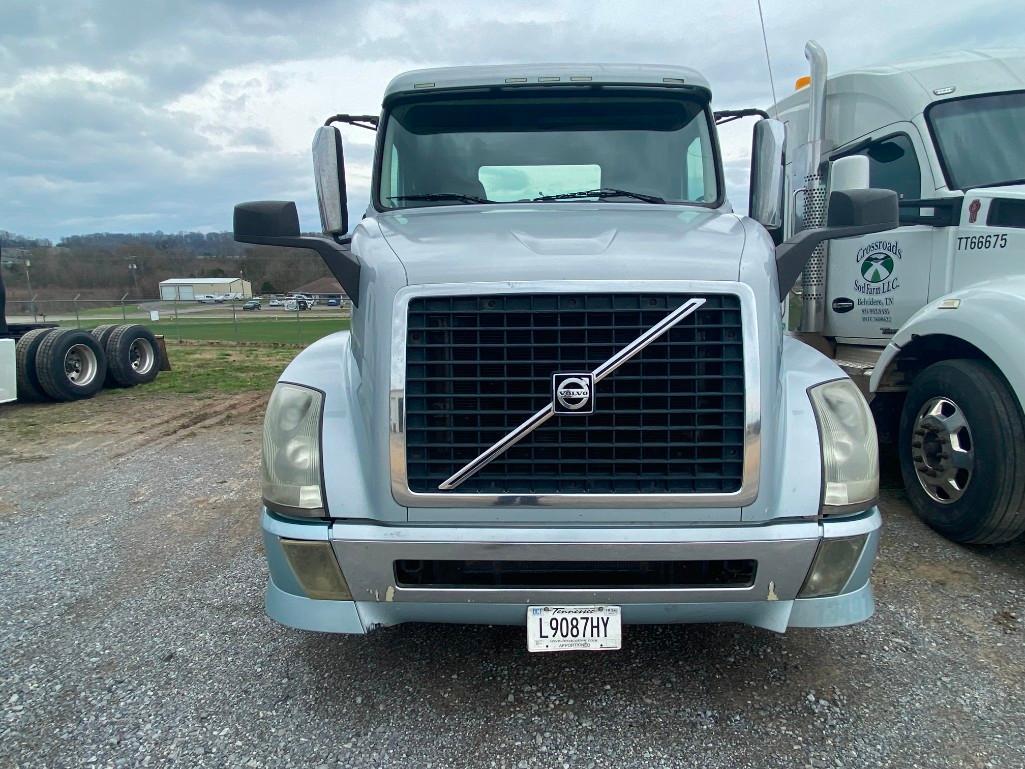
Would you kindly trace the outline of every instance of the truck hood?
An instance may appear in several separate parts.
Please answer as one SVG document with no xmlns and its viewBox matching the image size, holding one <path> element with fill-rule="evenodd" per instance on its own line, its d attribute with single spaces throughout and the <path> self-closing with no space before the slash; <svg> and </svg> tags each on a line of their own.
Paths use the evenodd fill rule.
<svg viewBox="0 0 1025 769">
<path fill-rule="evenodd" d="M 505 204 L 489 206 L 452 206 L 410 209 L 377 216 L 385 239 L 403 265 L 409 285 L 489 281 L 690 279 L 697 280 L 737 280 L 746 233 L 740 216 L 701 208 L 672 205 L 568 202 L 533 204 Z"/>
<path fill-rule="evenodd" d="M 971 196 L 986 197 L 1000 197 L 1020 199 L 1025 198 L 1025 184 L 1017 184 L 1015 185 L 1005 185 L 989 187 L 982 187 L 970 189 L 965 191 L 966 198 Z"/>
</svg>

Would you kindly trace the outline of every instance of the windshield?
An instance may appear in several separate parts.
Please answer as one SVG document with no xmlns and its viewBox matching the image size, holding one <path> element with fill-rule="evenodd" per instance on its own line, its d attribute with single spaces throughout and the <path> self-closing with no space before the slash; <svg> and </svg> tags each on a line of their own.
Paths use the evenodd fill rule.
<svg viewBox="0 0 1025 769">
<path fill-rule="evenodd" d="M 643 204 L 657 202 L 714 205 L 720 200 L 715 150 L 711 138 L 707 103 L 689 94 L 615 90 L 569 95 L 555 88 L 523 95 L 459 95 L 406 100 L 389 110 L 380 160 L 379 204 L 382 209 L 418 206 L 561 199 L 600 200 Z"/>
<path fill-rule="evenodd" d="M 962 190 L 982 186 L 992 186 L 1004 183 L 1021 183 L 1025 178 L 1025 91 L 984 95 L 935 103 L 929 107 L 926 113 L 949 188 Z"/>
</svg>

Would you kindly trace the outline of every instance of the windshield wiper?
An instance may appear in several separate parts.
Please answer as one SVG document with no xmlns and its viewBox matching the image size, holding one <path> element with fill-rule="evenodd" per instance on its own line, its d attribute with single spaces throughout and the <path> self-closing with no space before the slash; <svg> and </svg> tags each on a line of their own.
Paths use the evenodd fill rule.
<svg viewBox="0 0 1025 769">
<path fill-rule="evenodd" d="M 616 197 L 631 197 L 648 203 L 663 204 L 667 202 L 661 197 L 615 188 L 604 187 L 598 189 L 583 191 L 540 196 L 533 198 L 531 202 L 543 202 L 587 198 L 606 199 Z"/>
<path fill-rule="evenodd" d="M 389 196 L 388 200 L 425 201 L 441 201 L 445 200 L 458 201 L 466 203 L 492 203 L 497 202 L 481 197 L 459 193 L 425 193 L 420 194 Z"/>
</svg>

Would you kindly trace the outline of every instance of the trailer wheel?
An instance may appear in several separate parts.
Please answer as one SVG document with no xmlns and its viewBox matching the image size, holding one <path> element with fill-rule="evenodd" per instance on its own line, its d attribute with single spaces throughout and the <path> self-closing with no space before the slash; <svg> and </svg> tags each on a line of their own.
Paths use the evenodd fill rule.
<svg viewBox="0 0 1025 769">
<path fill-rule="evenodd" d="M 118 326 L 118 324 L 106 324 L 104 325 L 99 325 L 92 329 L 90 333 L 100 342 L 101 346 L 106 350 L 106 344 L 111 334 Z"/>
<path fill-rule="evenodd" d="M 49 327 L 30 330 L 18 340 L 16 346 L 16 371 L 17 393 L 19 399 L 25 401 L 42 401 L 47 400 L 47 396 L 40 383 L 36 365 L 36 357 L 39 347 L 45 336 L 54 331 L 55 327 Z"/>
<path fill-rule="evenodd" d="M 967 359 L 943 361 L 929 366 L 916 377 L 908 393 L 901 413 L 899 454 L 904 485 L 913 508 L 926 523 L 946 537 L 961 543 L 994 544 L 1010 541 L 1025 531 L 1025 419 L 1014 395 L 998 370 L 987 362 Z"/>
<path fill-rule="evenodd" d="M 47 336 L 39 347 L 35 361 L 40 383 L 47 395 L 58 401 L 68 401 L 91 397 L 102 388 L 106 374 L 107 364 L 106 356 L 97 339 L 88 332 L 74 329 L 63 329 Z"/>
<path fill-rule="evenodd" d="M 160 351 L 155 336 L 145 327 L 138 324 L 127 324 L 116 327 L 110 335 L 106 345 L 110 375 L 117 384 L 128 387 L 153 381 L 158 375 L 160 367 Z"/>
<path fill-rule="evenodd" d="M 94 327 L 90 333 L 97 339 L 101 347 L 107 355 L 108 361 L 108 366 L 104 384 L 109 387 L 113 387 L 118 386 L 118 383 L 113 377 L 110 366 L 110 356 L 107 345 L 109 339 L 113 331 L 118 327 L 117 324 L 107 324 Z"/>
</svg>

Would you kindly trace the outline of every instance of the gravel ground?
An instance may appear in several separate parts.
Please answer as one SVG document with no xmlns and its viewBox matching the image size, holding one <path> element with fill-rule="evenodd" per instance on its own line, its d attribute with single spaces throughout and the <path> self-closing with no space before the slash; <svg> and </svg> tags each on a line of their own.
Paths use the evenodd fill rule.
<svg viewBox="0 0 1025 769">
<path fill-rule="evenodd" d="M 266 575 L 258 533 L 256 474 L 262 394 L 199 399 L 147 397 L 141 389 L 82 404 L 0 408 L 0 766 L 515 767 L 1024 766 L 1025 662 L 1020 624 L 1025 596 L 1025 544 L 972 550 L 946 543 L 914 519 L 896 487 L 884 492 L 885 534 L 875 580 L 879 607 L 872 621 L 848 629 L 775 633 L 738 626 L 627 627 L 620 653 L 528 655 L 520 628 L 407 625 L 362 637 L 336 637 L 284 629 L 265 618 L 261 602 Z"/>
</svg>

